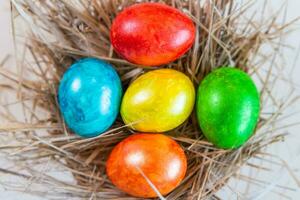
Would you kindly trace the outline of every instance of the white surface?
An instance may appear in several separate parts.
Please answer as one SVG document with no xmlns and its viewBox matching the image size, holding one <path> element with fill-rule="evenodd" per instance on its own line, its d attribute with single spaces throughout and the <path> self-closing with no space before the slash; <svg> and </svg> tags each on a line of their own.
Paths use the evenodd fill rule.
<svg viewBox="0 0 300 200">
<path fill-rule="evenodd" d="M 299 173 L 300 169 L 300 138 L 299 127 L 295 127 L 288 130 L 293 134 L 288 138 L 284 144 L 280 143 L 272 147 L 270 151 L 286 161 L 296 173 L 298 178 L 300 179 Z M 286 64 L 291 70 L 291 77 L 292 76 L 296 86 L 296 90 L 300 95 L 300 79 L 299 77 L 300 73 L 299 58 L 295 64 L 294 61 L 300 48 L 300 24 L 298 23 L 293 26 L 299 29 L 288 36 L 284 42 L 294 47 L 294 49 L 286 50 L 284 51 L 284 55 L 287 61 Z M 8 54 L 13 54 L 13 44 L 10 30 L 9 17 L 10 19 L 9 9 L 9 0 L 0 0 L 0 23 L 1 27 L 0 36 L 0 61 Z M 281 190 L 285 195 L 291 199 L 300 199 L 300 191 L 296 186 L 295 181 L 291 179 L 286 169 L 279 169 L 279 171 L 272 172 L 273 179 L 268 180 L 274 183 L 266 184 L 265 189 L 272 189 L 272 187 L 278 187 L 279 185 L 289 187 L 292 189 Z M 5 191 L 0 184 L 0 199 L 11 200 L 28 200 L 43 199 L 41 198 L 31 197 L 22 193 Z M 288 0 L 286 17 L 287 21 L 300 16 L 300 0 Z M 287 198 L 275 195 L 271 192 L 267 193 L 260 193 L 258 189 L 255 194 L 260 194 L 261 196 L 254 195 L 261 198 L 254 198 L 257 199 L 270 199 L 274 200 L 279 199 L 285 199 Z M 280 0 L 273 0 L 269 2 L 273 7 L 273 12 L 283 5 L 284 1 Z M 227 194 L 226 189 L 221 194 L 224 199 L 236 199 L 236 197 L 226 197 Z M 300 111 L 300 107 L 298 103 L 295 107 L 291 108 L 291 112 Z M 291 119 L 291 122 L 300 121 L 299 115 Z M 251 173 L 244 169 L 241 171 L 245 174 Z M 272 10 L 267 10 L 271 15 Z M 253 199 L 250 195 L 248 199 Z M 258 3 L 263 1 L 257 0 Z M 1 172 L 0 174 L 0 181 L 1 179 Z M 292 70 L 293 67 L 295 67 L 293 71 Z"/>
</svg>

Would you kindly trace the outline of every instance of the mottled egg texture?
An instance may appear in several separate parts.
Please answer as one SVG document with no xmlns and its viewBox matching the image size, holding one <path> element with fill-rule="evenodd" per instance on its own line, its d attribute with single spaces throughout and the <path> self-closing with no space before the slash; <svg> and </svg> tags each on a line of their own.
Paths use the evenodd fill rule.
<svg viewBox="0 0 300 200">
<path fill-rule="evenodd" d="M 87 58 L 78 61 L 75 63 L 66 71 L 61 80 L 58 91 L 58 101 L 61 112 L 66 123 L 71 130 L 83 137 L 93 137 L 98 135 L 107 130 L 114 122 L 119 112 L 122 93 L 122 88 L 120 79 L 116 71 L 110 64 L 95 58 Z"/>
<path fill-rule="evenodd" d="M 242 71 L 234 68 L 224 67 L 214 71 L 203 80 L 198 89 L 197 98 L 197 105 L 196 107 L 198 120 L 202 131 L 206 138 L 216 146 L 220 148 L 227 149 L 237 148 L 245 143 L 253 133 L 258 121 L 260 106 L 260 101 L 259 94 L 255 85 L 249 75 Z"/>
<path fill-rule="evenodd" d="M 133 129 L 143 132 L 164 132 L 175 128 L 183 123 L 188 118 L 192 111 L 195 100 L 195 90 L 192 82 L 186 75 L 178 71 L 170 69 L 161 69 L 159 70 L 155 70 L 148 72 L 141 76 L 132 83 L 127 90 L 124 95 L 121 106 L 121 114 L 123 121 Z"/>
<path fill-rule="evenodd" d="M 177 59 L 190 49 L 195 39 L 195 32 L 196 30 L 192 20 L 178 10 L 169 6 L 159 3 L 140 3 L 127 8 L 118 15 L 114 21 L 111 30 L 111 42 L 116 52 L 120 54 L 124 58 L 133 63 L 148 66 L 157 66 L 169 63 Z"/>
<path fill-rule="evenodd" d="M 160 134 L 135 134 L 120 142 L 113 150 L 108 158 L 106 166 L 107 174 L 113 184 L 123 191 L 133 196 L 147 198 L 156 197 L 157 195 L 146 179 L 147 178 L 158 190 L 163 195 L 170 193 L 176 186 L 178 186 L 183 179 L 185 175 L 187 167 L 187 162 L 185 154 L 183 150 L 175 141 L 168 137 Z"/>
</svg>

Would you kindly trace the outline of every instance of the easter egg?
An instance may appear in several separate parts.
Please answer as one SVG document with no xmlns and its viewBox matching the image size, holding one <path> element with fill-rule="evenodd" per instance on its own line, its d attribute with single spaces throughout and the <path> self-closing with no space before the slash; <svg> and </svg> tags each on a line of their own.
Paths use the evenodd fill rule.
<svg viewBox="0 0 300 200">
<path fill-rule="evenodd" d="M 175 128 L 183 123 L 188 118 L 192 111 L 195 100 L 195 90 L 192 82 L 186 75 L 178 71 L 170 69 L 161 69 L 148 72 L 136 79 L 128 88 L 124 95 L 121 106 L 121 115 L 125 123 L 133 129 L 143 132 L 164 132 Z"/>
<path fill-rule="evenodd" d="M 150 198 L 158 196 L 157 194 L 150 185 L 149 182 L 163 195 L 167 194 L 180 184 L 185 175 L 187 167 L 187 162 L 185 154 L 183 150 L 175 141 L 168 137 L 161 134 L 135 134 L 120 142 L 112 151 L 107 161 L 106 166 L 107 175 L 114 185 L 123 191 L 133 196 L 138 197 Z"/>
<path fill-rule="evenodd" d="M 116 52 L 125 59 L 133 63 L 148 66 L 157 66 L 169 63 L 177 59 L 187 52 L 194 43 L 196 30 L 192 20 L 184 14 L 178 10 L 169 6 L 159 3 L 140 3 L 127 8 L 118 15 L 114 21 L 111 28 L 111 42 Z"/>
<path fill-rule="evenodd" d="M 87 59 L 82 59 L 73 64 L 64 74 L 60 82 L 58 93 L 58 99 L 59 107 L 65 122 L 70 129 L 82 137 L 94 137 L 106 131 L 114 122 L 119 112 L 122 93 L 122 88 L 120 79 L 116 71 L 110 64 L 95 58 L 85 58 Z"/>
<path fill-rule="evenodd" d="M 253 133 L 258 121 L 260 106 L 260 99 L 258 91 L 250 76 L 238 69 L 226 67 L 224 67 L 214 71 L 207 76 L 205 78 L 199 86 L 197 94 L 197 106 L 196 106 L 198 121 L 205 137 L 217 147 L 225 149 L 231 149 L 239 147 L 245 143 Z"/>
</svg>

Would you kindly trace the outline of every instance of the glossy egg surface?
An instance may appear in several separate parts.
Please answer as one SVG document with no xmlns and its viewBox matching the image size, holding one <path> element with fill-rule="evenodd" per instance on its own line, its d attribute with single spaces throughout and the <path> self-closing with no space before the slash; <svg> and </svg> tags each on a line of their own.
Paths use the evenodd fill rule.
<svg viewBox="0 0 300 200">
<path fill-rule="evenodd" d="M 120 79 L 116 71 L 110 64 L 95 58 L 85 58 L 74 63 L 64 74 L 61 80 L 58 91 L 58 99 L 60 110 L 67 125 L 74 132 L 83 137 L 94 137 L 106 131 L 114 122 L 119 112 L 122 93 L 122 88 Z"/>
<path fill-rule="evenodd" d="M 168 137 L 161 134 L 134 134 L 121 142 L 115 147 L 108 158 L 106 167 L 108 176 L 114 185 L 123 191 L 133 196 L 148 198 L 157 196 L 157 193 L 154 191 L 145 178 L 146 177 L 162 195 L 168 194 L 170 192 L 177 186 L 178 186 L 183 179 L 185 175 L 187 167 L 187 162 L 185 154 L 183 150 L 175 141 Z"/>
<path fill-rule="evenodd" d="M 237 148 L 245 143 L 253 133 L 258 121 L 260 108 L 260 99 L 258 91 L 250 76 L 244 72 L 235 68 L 223 67 L 212 72 L 203 80 L 198 89 L 197 96 L 197 104 L 196 108 L 198 120 L 202 131 L 206 138 L 216 146 L 220 148 L 228 149 Z"/>
<path fill-rule="evenodd" d="M 118 15 L 114 21 L 111 30 L 111 42 L 116 52 L 129 61 L 133 63 L 148 66 L 157 66 L 169 63 L 179 58 L 190 49 L 194 42 L 195 38 L 195 27 L 192 20 L 180 11 L 172 7 L 159 3 L 140 3 L 127 8 Z"/>
<path fill-rule="evenodd" d="M 142 75 L 133 82 L 126 91 L 123 98 L 121 106 L 121 114 L 123 121 L 133 129 L 143 132 L 164 132 L 175 128 L 182 124 L 189 116 L 193 110 L 195 99 L 195 90 L 192 82 L 186 75 L 178 71 L 170 69 L 160 69 L 148 72 Z"/>
</svg>

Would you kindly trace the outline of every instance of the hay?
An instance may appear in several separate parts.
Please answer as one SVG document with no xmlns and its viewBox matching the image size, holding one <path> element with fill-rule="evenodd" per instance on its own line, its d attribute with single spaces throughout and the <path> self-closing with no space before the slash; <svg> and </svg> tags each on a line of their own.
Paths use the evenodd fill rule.
<svg viewBox="0 0 300 200">
<path fill-rule="evenodd" d="M 88 0 L 84 1 L 52 0 L 12 0 L 13 24 L 14 32 L 24 37 L 24 33 L 18 33 L 18 19 L 25 21 L 29 31 L 26 36 L 25 50 L 18 60 L 18 69 L 16 73 L 4 67 L 0 67 L 0 75 L 8 80 L 0 86 L 11 97 L 7 102 L 1 101 L 1 116 L 7 122 L 0 126 L 0 131 L 6 134 L 9 142 L 1 146 L 1 151 L 15 166 L 10 168 L 0 168 L 0 172 L 15 176 L 26 184 L 4 183 L 8 188 L 51 199 L 134 199 L 115 188 L 108 179 L 105 173 L 105 161 L 109 153 L 114 146 L 133 132 L 125 126 L 119 117 L 110 130 L 95 138 L 83 139 L 67 131 L 59 112 L 56 96 L 56 91 L 60 78 L 64 72 L 75 60 L 85 56 L 100 58 L 113 64 L 121 76 L 124 88 L 139 75 L 151 69 L 146 67 L 142 68 L 123 60 L 114 53 L 108 37 L 112 21 L 121 9 L 136 2 L 132 0 Z M 268 19 L 263 18 L 258 22 L 251 18 L 243 18 L 251 6 L 251 2 L 241 6 L 236 4 L 234 0 L 203 1 L 189 0 L 165 0 L 160 2 L 164 2 L 181 10 L 191 17 L 197 26 L 196 40 L 192 49 L 179 60 L 163 67 L 174 68 L 187 74 L 197 86 L 206 75 L 217 66 L 233 65 L 251 74 L 261 88 L 262 111 L 255 135 L 242 147 L 233 151 L 217 149 L 205 140 L 198 126 L 194 114 L 181 126 L 167 133 L 183 147 L 188 159 L 188 170 L 185 179 L 175 190 L 164 198 L 169 199 L 219 199 L 215 193 L 226 184 L 230 178 L 236 175 L 241 166 L 248 165 L 259 170 L 259 166 L 249 164 L 248 160 L 253 157 L 264 158 L 265 147 L 282 140 L 285 135 L 276 125 L 284 113 L 285 109 L 291 106 L 296 100 L 290 97 L 281 101 L 272 94 L 272 85 L 282 76 L 273 68 L 277 68 L 270 56 L 259 52 L 264 43 L 273 46 L 272 56 L 277 57 L 280 40 L 290 23 L 280 26 L 275 24 L 276 16 Z M 72 174 L 76 181 L 66 180 L 61 175 Z M 275 109 L 270 113 L 264 113 L 270 105 Z M 17 119 L 20 114 L 24 115 L 22 119 Z M 17 105 L 15 111 L 10 110 Z"/>
</svg>

